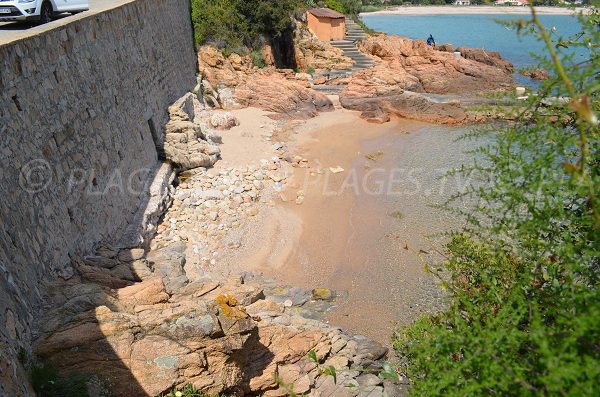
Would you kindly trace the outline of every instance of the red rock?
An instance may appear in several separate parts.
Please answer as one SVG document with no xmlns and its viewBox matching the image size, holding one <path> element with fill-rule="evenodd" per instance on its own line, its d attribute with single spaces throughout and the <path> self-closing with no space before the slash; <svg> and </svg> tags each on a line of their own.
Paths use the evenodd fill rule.
<svg viewBox="0 0 600 397">
<path fill-rule="evenodd" d="M 374 123 L 380 124 L 388 122 L 391 119 L 389 114 L 381 109 L 382 108 L 377 108 L 371 111 L 365 111 L 361 113 L 361 118 L 362 118 L 369 122 Z"/>
<path fill-rule="evenodd" d="M 157 276 L 147 279 L 140 283 L 118 290 L 117 295 L 119 300 L 124 301 L 124 302 L 133 306 L 140 305 L 147 305 L 165 302 L 169 299 L 169 295 L 166 292 L 162 277 Z"/>
<path fill-rule="evenodd" d="M 545 80 L 549 79 L 549 73 L 545 70 L 541 68 L 535 68 L 537 69 L 529 70 L 524 70 L 520 71 L 520 74 L 535 80 Z"/>
<path fill-rule="evenodd" d="M 457 57 L 450 52 L 436 50 L 422 41 L 409 39 L 396 36 L 379 35 L 369 37 L 360 44 L 361 51 L 379 58 L 385 68 L 400 73 L 400 86 L 404 85 L 404 89 L 409 89 L 408 85 L 416 85 L 415 78 L 419 81 L 423 91 L 430 93 L 467 95 L 506 86 L 512 84 L 512 65 L 501 58 L 499 54 L 478 49 L 463 49 L 467 57 Z"/>
<path fill-rule="evenodd" d="M 459 102 L 449 97 L 442 98 L 424 94 L 447 94 L 462 96 L 469 96 L 482 92 L 510 87 L 512 83 L 512 65 L 503 59 L 496 53 L 490 53 L 477 49 L 465 49 L 465 53 L 468 58 L 456 57 L 448 44 L 442 47 L 443 51 L 428 46 L 423 42 L 395 36 L 380 35 L 370 37 L 359 44 L 362 51 L 379 59 L 375 66 L 356 73 L 348 80 L 346 88 L 340 93 L 340 104 L 345 108 L 361 111 L 361 116 L 371 122 L 388 122 L 390 113 L 406 118 L 439 123 L 454 124 L 468 121 L 467 115 Z"/>
<path fill-rule="evenodd" d="M 321 111 L 329 111 L 333 110 L 333 104 L 326 96 L 313 90 L 304 87 L 294 81 L 291 81 L 281 77 L 277 74 L 257 74 L 236 89 L 234 95 L 237 102 L 244 107 L 253 106 L 268 111 L 276 113 L 272 118 L 298 119 L 306 119 L 314 117 Z"/>
<path fill-rule="evenodd" d="M 321 85 L 326 83 L 327 82 L 327 78 L 324 76 L 319 76 L 313 80 L 313 84 L 316 85 Z"/>
</svg>

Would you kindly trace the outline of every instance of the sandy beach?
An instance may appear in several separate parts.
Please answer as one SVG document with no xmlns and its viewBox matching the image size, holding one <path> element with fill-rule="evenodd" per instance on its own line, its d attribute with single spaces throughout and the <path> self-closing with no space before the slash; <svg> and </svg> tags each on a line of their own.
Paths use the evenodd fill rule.
<svg viewBox="0 0 600 397">
<path fill-rule="evenodd" d="M 488 6 L 409 6 L 407 7 L 399 7 L 373 12 L 360 13 L 361 16 L 370 15 L 409 15 L 413 16 L 426 15 L 461 14 L 494 14 L 517 15 L 525 15 L 530 13 L 530 7 Z M 590 10 L 586 8 L 580 8 L 571 9 L 560 7 L 535 7 L 539 15 L 570 15 L 574 13 L 587 12 Z"/>
<path fill-rule="evenodd" d="M 430 124 L 400 119 L 382 125 L 370 124 L 358 117 L 358 113 L 342 109 L 338 106 L 336 110 L 300 123 L 287 122 L 288 127 L 273 136 L 274 140 L 285 142 L 292 154 L 308 159 L 309 168 L 289 168 L 290 176 L 282 190 L 260 207 L 260 212 L 243 227 L 226 238 L 216 259 L 222 271 L 252 271 L 274 278 L 281 284 L 304 288 L 326 288 L 336 291 L 342 298 L 325 319 L 332 324 L 372 338 L 385 345 L 389 344 L 389 335 L 396 324 L 408 324 L 423 313 L 439 310 L 443 298 L 435 280 L 424 271 L 424 253 L 434 252 L 441 245 L 430 236 L 449 224 L 428 206 L 435 200 L 423 185 L 420 190 L 404 196 L 399 189 L 410 188 L 400 181 L 390 182 L 391 170 L 398 169 L 401 158 L 408 159 L 409 147 L 416 146 L 438 159 L 438 163 L 425 165 L 423 161 L 402 165 L 421 172 L 438 167 L 447 160 L 442 154 L 448 152 L 448 142 L 436 146 L 437 136 L 434 140 L 419 133 L 424 128 L 431 128 Z M 260 136 L 248 137 L 241 132 L 255 124 L 268 125 L 269 120 L 261 110 L 247 109 L 233 112 L 242 122 L 224 135 L 224 164 L 234 153 L 229 150 L 233 142 L 245 140 L 246 156 L 266 156 L 270 145 L 260 141 Z M 299 191 L 305 198 L 300 206 L 295 200 Z M 385 192 L 373 193 L 385 180 Z"/>
</svg>

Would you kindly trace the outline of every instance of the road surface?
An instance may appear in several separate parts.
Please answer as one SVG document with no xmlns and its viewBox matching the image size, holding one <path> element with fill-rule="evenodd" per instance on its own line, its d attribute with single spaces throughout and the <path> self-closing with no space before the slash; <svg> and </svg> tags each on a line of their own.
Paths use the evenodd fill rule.
<svg viewBox="0 0 600 397">
<path fill-rule="evenodd" d="M 102 12 L 109 9 L 117 7 L 117 6 L 139 0 L 90 0 L 90 10 L 73 16 L 68 14 L 64 14 L 58 17 L 58 19 L 46 25 L 41 25 L 30 23 L 4 22 L 0 23 L 0 46 L 7 44 L 11 42 L 39 34 L 41 33 L 66 24 L 78 19 L 85 18 L 90 15 Z"/>
</svg>

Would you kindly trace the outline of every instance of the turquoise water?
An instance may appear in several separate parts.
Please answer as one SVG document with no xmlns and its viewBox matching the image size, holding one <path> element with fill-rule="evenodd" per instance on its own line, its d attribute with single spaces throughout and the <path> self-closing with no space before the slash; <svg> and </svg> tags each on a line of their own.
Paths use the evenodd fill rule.
<svg viewBox="0 0 600 397">
<path fill-rule="evenodd" d="M 437 44 L 451 43 L 456 47 L 461 46 L 481 48 L 491 51 L 497 51 L 518 68 L 537 64 L 530 53 L 542 53 L 544 45 L 531 36 L 517 35 L 516 30 L 509 29 L 495 22 L 496 20 L 507 21 L 514 21 L 527 18 L 527 15 L 443 15 L 421 16 L 379 15 L 365 15 L 362 19 L 371 28 L 377 31 L 404 36 L 414 39 L 426 39 L 431 33 L 434 37 Z M 555 38 L 562 37 L 566 38 L 579 31 L 580 26 L 576 18 L 572 16 L 555 16 L 543 15 L 539 18 L 548 29 L 556 28 L 553 34 Z M 583 54 L 577 54 L 574 61 L 583 60 Z"/>
</svg>

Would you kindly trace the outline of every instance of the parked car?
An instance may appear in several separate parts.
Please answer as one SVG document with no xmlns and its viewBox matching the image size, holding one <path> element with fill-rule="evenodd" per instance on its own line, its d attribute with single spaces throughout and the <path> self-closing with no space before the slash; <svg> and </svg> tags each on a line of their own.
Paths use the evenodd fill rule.
<svg viewBox="0 0 600 397">
<path fill-rule="evenodd" d="M 42 23 L 50 22 L 56 14 L 67 12 L 75 14 L 89 9 L 89 0 L 0 0 L 0 22 L 7 21 L 38 21 Z"/>
</svg>

